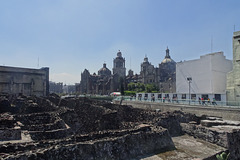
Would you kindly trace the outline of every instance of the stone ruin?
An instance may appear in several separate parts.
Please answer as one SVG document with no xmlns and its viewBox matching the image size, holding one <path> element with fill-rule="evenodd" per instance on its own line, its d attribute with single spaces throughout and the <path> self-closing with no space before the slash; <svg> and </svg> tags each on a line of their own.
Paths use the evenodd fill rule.
<svg viewBox="0 0 240 160">
<path fill-rule="evenodd" d="M 151 154 L 157 154 L 169 151 L 176 150 L 172 137 L 176 137 L 185 134 L 216 144 L 224 148 L 222 151 L 230 152 L 230 159 L 240 159 L 240 151 L 239 140 L 240 134 L 239 130 L 240 122 L 235 122 L 225 121 L 220 118 L 203 116 L 201 117 L 179 111 L 171 112 L 161 112 L 154 110 L 146 110 L 134 108 L 130 106 L 112 104 L 107 102 L 91 100 L 86 98 L 69 98 L 61 99 L 57 94 L 52 94 L 47 98 L 31 96 L 27 96 L 0 95 L 0 158 L 9 160 L 14 159 L 82 159 L 107 159 L 140 159 L 139 157 Z M 212 153 L 212 155 L 204 158 L 209 160 L 214 158 L 217 153 Z"/>
</svg>

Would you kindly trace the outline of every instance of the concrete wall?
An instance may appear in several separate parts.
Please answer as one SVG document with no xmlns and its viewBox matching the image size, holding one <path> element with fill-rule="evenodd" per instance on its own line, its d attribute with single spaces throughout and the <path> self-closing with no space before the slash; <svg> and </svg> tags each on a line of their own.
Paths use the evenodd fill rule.
<svg viewBox="0 0 240 160">
<path fill-rule="evenodd" d="M 187 77 L 192 77 L 191 89 L 191 93 L 197 93 L 206 94 L 215 93 L 220 94 L 224 94 L 226 89 L 226 76 L 228 72 L 232 70 L 232 61 L 226 59 L 222 52 L 215 52 L 217 53 L 213 53 L 205 55 L 200 57 L 200 59 L 181 62 L 177 63 L 176 68 L 176 92 L 179 93 L 188 93 L 189 91 L 189 84 L 187 80 Z"/>
<path fill-rule="evenodd" d="M 48 95 L 49 91 L 49 68 L 35 69 L 23 68 L 0 66 L 0 92 L 3 92 L 13 94 L 17 94 L 21 93 L 25 95 L 31 95 L 44 96 Z"/>
<path fill-rule="evenodd" d="M 122 104 L 125 105 L 130 105 L 136 108 L 149 109 L 159 109 L 162 111 L 170 111 L 181 110 L 181 111 L 190 113 L 195 114 L 198 116 L 206 115 L 210 116 L 214 116 L 221 117 L 224 119 L 229 120 L 233 120 L 240 121 L 240 107 L 239 109 L 235 108 L 219 107 L 214 106 L 216 107 L 210 106 L 212 107 L 206 106 L 194 106 L 182 105 L 166 104 L 160 103 L 146 102 L 128 101 L 123 101 Z M 119 101 L 115 101 L 114 103 L 118 103 L 119 105 Z"/>
</svg>

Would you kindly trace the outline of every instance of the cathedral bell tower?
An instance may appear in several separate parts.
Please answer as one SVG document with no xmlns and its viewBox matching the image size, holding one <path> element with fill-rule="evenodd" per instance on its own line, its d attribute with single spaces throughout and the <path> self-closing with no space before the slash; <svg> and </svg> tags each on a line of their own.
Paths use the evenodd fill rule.
<svg viewBox="0 0 240 160">
<path fill-rule="evenodd" d="M 120 77 L 125 78 L 126 74 L 125 62 L 125 58 L 122 57 L 122 52 L 121 54 L 120 49 L 117 54 L 117 57 L 114 59 L 113 64 L 113 74 L 116 74 Z"/>
</svg>

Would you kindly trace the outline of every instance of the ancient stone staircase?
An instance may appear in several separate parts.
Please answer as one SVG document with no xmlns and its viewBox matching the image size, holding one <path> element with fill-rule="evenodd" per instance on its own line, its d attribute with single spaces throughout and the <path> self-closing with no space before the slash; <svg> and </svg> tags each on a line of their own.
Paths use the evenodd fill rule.
<svg viewBox="0 0 240 160">
<path fill-rule="evenodd" d="M 18 115 L 16 119 L 22 123 L 21 129 L 25 131 L 28 131 L 30 135 L 33 140 L 55 139 L 63 138 L 69 135 L 69 133 L 68 135 L 70 129 L 64 121 L 59 117 L 55 114 L 50 112 L 45 112 L 41 113 L 37 113 L 29 114 Z"/>
</svg>

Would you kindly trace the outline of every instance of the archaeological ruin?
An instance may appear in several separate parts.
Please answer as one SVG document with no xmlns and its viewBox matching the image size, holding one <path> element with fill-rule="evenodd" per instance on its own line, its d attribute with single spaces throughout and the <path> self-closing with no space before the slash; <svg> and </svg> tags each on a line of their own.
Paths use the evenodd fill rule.
<svg viewBox="0 0 240 160">
<path fill-rule="evenodd" d="M 75 159 L 84 160 L 88 159 L 97 160 L 102 159 L 107 160 L 111 159 L 118 160 L 125 160 L 130 159 L 134 160 L 141 159 L 147 159 L 152 156 L 156 159 L 191 159 L 198 158 L 207 160 L 216 159 L 216 155 L 223 152 L 230 153 L 230 159 L 236 160 L 240 158 L 240 147 L 239 143 L 240 135 L 240 122 L 234 121 L 224 120 L 220 117 L 197 116 L 189 113 L 185 113 L 181 111 L 163 112 L 156 110 L 134 108 L 128 105 L 123 105 L 113 104 L 108 102 L 92 100 L 85 97 L 71 98 L 61 98 L 55 94 L 51 94 L 47 97 L 28 96 L 5 94 L 1 94 L 0 99 L 0 158 L 6 160 L 19 159 L 23 160 L 30 159 Z"/>
</svg>

